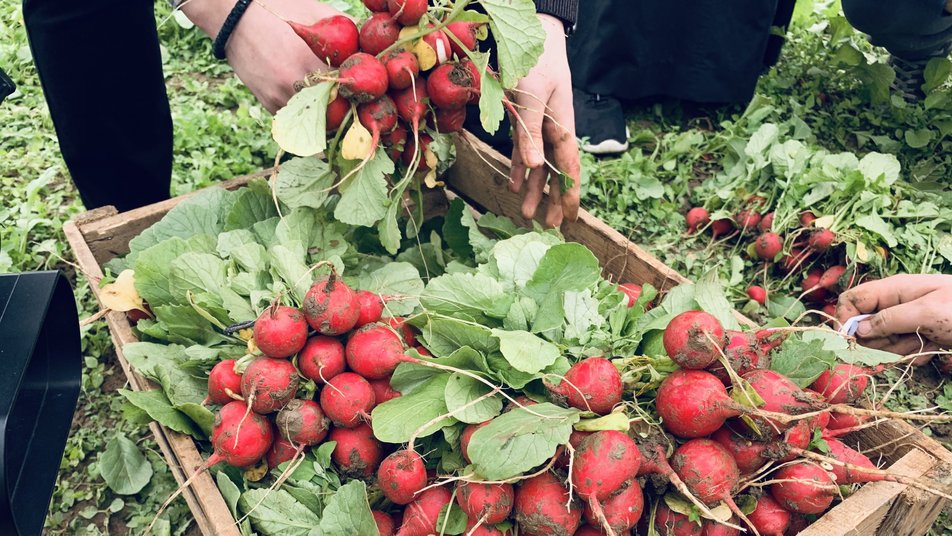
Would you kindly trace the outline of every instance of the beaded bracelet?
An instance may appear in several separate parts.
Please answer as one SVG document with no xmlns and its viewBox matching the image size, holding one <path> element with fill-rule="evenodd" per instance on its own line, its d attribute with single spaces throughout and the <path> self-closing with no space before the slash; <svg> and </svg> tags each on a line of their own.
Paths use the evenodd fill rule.
<svg viewBox="0 0 952 536">
<path fill-rule="evenodd" d="M 235 5 L 227 17 L 214 42 L 213 49 L 213 53 L 216 58 L 220 60 L 226 59 L 225 47 L 231 35 L 242 16 L 250 4 L 252 0 L 237 0 Z"/>
</svg>

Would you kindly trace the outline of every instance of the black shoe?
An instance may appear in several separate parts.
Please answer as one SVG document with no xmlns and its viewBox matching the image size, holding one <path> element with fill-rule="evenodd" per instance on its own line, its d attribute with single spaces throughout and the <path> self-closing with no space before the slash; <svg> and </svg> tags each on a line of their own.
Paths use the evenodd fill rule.
<svg viewBox="0 0 952 536">
<path fill-rule="evenodd" d="M 625 123 L 625 119 L 621 104 L 617 99 L 596 94 L 590 94 L 577 89 L 573 89 L 573 96 L 577 138 L 588 140 L 581 143 L 581 149 L 586 152 L 600 155 L 624 153 L 628 148 L 628 130 Z"/>
<path fill-rule="evenodd" d="M 896 74 L 895 78 L 892 84 L 892 89 L 901 95 L 905 101 L 911 104 L 915 104 L 921 101 L 925 98 L 925 93 L 922 88 L 925 82 L 924 71 L 927 64 L 930 58 L 918 60 L 907 60 L 890 54 L 888 62 L 893 68 Z"/>
</svg>

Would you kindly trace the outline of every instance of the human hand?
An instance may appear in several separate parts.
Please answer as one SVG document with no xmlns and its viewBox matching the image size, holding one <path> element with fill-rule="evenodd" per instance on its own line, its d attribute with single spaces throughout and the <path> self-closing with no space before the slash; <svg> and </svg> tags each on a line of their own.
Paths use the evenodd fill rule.
<svg viewBox="0 0 952 536">
<path fill-rule="evenodd" d="M 263 106 L 273 113 L 283 107 L 294 93 L 294 84 L 311 72 L 328 69 L 282 18 L 310 25 L 320 19 L 339 14 L 337 10 L 316 1 L 304 2 L 293 0 L 268 0 L 268 7 L 278 15 L 271 13 L 256 2 L 252 2 L 234 30 L 226 46 L 227 59 L 240 79 L 252 92 Z M 234 0 L 199 0 L 185 3 L 183 11 L 190 19 L 214 39 L 234 4 Z"/>
<path fill-rule="evenodd" d="M 952 275 L 899 275 L 862 284 L 840 295 L 835 315 L 840 323 L 859 314 L 871 314 L 875 315 L 858 324 L 856 336 L 863 345 L 905 355 L 915 353 L 935 351 L 941 348 L 952 348 Z"/>
<path fill-rule="evenodd" d="M 525 184 L 522 213 L 525 218 L 533 218 L 542 199 L 547 177 L 551 179 L 545 221 L 546 225 L 554 227 L 560 225 L 564 218 L 574 221 L 578 214 L 580 191 L 580 162 L 576 137 L 571 79 L 567 57 L 563 22 L 549 15 L 538 15 L 546 32 L 544 51 L 535 67 L 518 83 L 514 101 L 520 117 L 513 117 L 513 147 L 510 189 L 514 192 L 520 192 Z M 560 174 L 544 163 L 546 159 L 557 169 L 572 179 L 573 184 L 563 194 Z"/>
</svg>

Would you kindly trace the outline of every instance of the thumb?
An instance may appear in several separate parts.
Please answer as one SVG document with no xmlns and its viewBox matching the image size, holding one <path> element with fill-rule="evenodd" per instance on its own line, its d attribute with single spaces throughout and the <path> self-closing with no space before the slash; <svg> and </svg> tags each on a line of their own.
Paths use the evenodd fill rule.
<svg viewBox="0 0 952 536">
<path fill-rule="evenodd" d="M 884 309 L 858 324 L 856 334 L 860 338 L 866 339 L 887 337 L 892 335 L 914 333 L 922 327 L 922 305 L 914 301 L 898 305 Z"/>
</svg>

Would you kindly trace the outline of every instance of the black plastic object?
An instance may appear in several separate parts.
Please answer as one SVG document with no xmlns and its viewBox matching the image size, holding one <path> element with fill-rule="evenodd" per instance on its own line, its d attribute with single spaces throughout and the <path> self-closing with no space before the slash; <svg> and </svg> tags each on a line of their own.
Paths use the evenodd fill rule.
<svg viewBox="0 0 952 536">
<path fill-rule="evenodd" d="M 8 96 L 14 93 L 16 89 L 16 86 L 7 74 L 0 68 L 0 104 Z"/>
<path fill-rule="evenodd" d="M 4 366 L 0 378 L 0 535 L 39 535 L 43 527 L 81 385 L 81 351 L 78 316 L 72 291 L 66 278 L 59 271 L 0 275 L 0 362 Z"/>
</svg>

